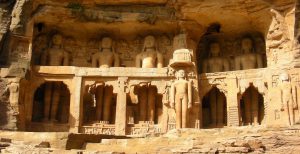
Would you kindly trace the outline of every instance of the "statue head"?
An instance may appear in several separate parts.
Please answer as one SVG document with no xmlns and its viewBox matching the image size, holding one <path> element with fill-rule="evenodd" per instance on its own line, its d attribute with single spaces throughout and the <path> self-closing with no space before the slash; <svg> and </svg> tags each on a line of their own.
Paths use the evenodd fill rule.
<svg viewBox="0 0 300 154">
<path fill-rule="evenodd" d="M 280 81 L 283 81 L 281 82 L 285 81 L 289 81 L 289 75 L 285 72 L 283 73 L 281 73 L 279 77 Z"/>
<path fill-rule="evenodd" d="M 145 37 L 144 42 L 144 49 L 149 48 L 155 48 L 155 45 L 156 41 L 154 36 L 150 35 L 149 35 Z"/>
<path fill-rule="evenodd" d="M 181 69 L 177 71 L 176 74 L 176 78 L 179 79 L 184 79 L 186 75 L 185 70 Z"/>
<path fill-rule="evenodd" d="M 210 46 L 210 55 L 211 57 L 215 57 L 219 56 L 220 52 L 220 47 L 219 43 L 211 43 Z"/>
<path fill-rule="evenodd" d="M 254 50 L 253 45 L 253 41 L 249 38 L 244 38 L 241 43 L 243 53 L 249 53 L 253 51 Z"/>
<path fill-rule="evenodd" d="M 63 38 L 62 35 L 58 34 L 56 34 L 52 37 L 52 41 L 53 45 L 61 45 L 62 43 Z"/>
<path fill-rule="evenodd" d="M 111 49 L 112 48 L 112 44 L 113 42 L 111 38 L 109 37 L 105 37 L 103 38 L 102 39 L 101 44 L 101 48 L 104 49 Z"/>
</svg>

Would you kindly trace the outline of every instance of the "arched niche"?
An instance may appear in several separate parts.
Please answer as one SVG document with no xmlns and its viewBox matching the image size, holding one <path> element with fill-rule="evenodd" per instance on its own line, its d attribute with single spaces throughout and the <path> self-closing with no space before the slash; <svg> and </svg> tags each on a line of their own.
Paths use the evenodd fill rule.
<svg viewBox="0 0 300 154">
<path fill-rule="evenodd" d="M 262 94 L 260 94 L 256 88 L 252 85 L 251 86 L 247 88 L 245 92 L 241 95 L 241 99 L 239 101 L 240 125 L 244 126 L 249 125 L 261 125 L 264 120 L 265 112 L 264 102 L 264 98 Z"/>
<path fill-rule="evenodd" d="M 92 124 L 102 122 L 100 123 L 113 124 L 115 123 L 116 107 L 116 103 L 117 95 L 113 93 L 113 86 L 109 85 L 105 85 L 104 83 L 101 83 L 97 85 L 89 85 L 85 86 L 85 89 L 83 95 L 83 124 Z"/>
<path fill-rule="evenodd" d="M 47 81 L 38 87 L 35 91 L 33 99 L 32 108 L 32 115 L 31 120 L 32 122 L 45 123 L 49 123 L 66 124 L 69 122 L 70 106 L 70 92 L 67 86 L 63 82 L 57 81 Z"/>
<path fill-rule="evenodd" d="M 202 102 L 202 107 L 201 105 L 202 111 L 202 127 L 205 128 L 218 128 L 223 127 L 227 125 L 227 107 L 226 96 L 216 87 L 214 87 L 203 97 Z"/>
</svg>

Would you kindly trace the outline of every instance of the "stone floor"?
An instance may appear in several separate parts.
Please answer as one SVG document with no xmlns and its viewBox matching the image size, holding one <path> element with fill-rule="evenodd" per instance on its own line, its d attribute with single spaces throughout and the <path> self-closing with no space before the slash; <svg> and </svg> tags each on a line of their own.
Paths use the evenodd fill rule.
<svg viewBox="0 0 300 154">
<path fill-rule="evenodd" d="M 0 144 L 1 153 L 83 153 L 160 153 L 164 154 L 171 153 L 193 154 L 200 153 L 272 153 L 298 154 L 300 151 L 300 126 L 296 126 L 288 128 L 268 128 L 261 126 L 259 127 L 242 127 L 234 128 L 212 129 L 201 130 L 187 129 L 174 130 L 164 135 L 159 136 L 155 135 L 149 135 L 144 137 L 124 138 L 115 139 L 113 138 L 107 139 L 103 138 L 99 140 L 93 140 L 81 143 L 83 143 L 80 149 L 65 150 L 68 141 L 70 143 L 70 135 L 66 133 L 39 133 L 21 132 L 11 133 L 13 132 L 0 132 L 1 137 Z M 96 141 L 99 143 L 91 143 Z"/>
</svg>

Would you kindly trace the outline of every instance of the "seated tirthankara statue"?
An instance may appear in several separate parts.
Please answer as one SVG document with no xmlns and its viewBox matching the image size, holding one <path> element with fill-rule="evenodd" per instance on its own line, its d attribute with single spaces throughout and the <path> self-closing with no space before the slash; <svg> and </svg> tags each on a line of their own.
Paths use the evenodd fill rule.
<svg viewBox="0 0 300 154">
<path fill-rule="evenodd" d="M 163 57 L 161 53 L 157 50 L 156 43 L 154 36 L 150 36 L 152 35 L 145 37 L 144 44 L 144 46 L 141 53 L 136 56 L 136 67 L 141 68 L 162 68 L 163 66 Z"/>
<path fill-rule="evenodd" d="M 115 52 L 113 46 L 113 42 L 111 38 L 109 37 L 103 37 L 101 43 L 100 52 L 97 53 L 93 55 L 92 60 L 92 66 L 95 67 L 105 68 L 112 67 L 118 67 L 119 65 L 119 57 Z"/>
<path fill-rule="evenodd" d="M 280 82 L 281 98 L 281 111 L 282 111 L 286 112 L 284 116 L 288 126 L 290 125 L 294 125 L 295 123 L 295 114 L 294 110 L 298 108 L 298 106 L 296 100 L 296 89 L 294 88 L 292 88 L 292 86 L 289 80 L 289 77 L 287 73 L 284 73 L 280 75 L 280 79 L 281 83 Z"/>
<path fill-rule="evenodd" d="M 41 65 L 54 66 L 68 66 L 69 64 L 69 56 L 68 52 L 65 51 L 62 47 L 62 43 L 63 37 L 59 34 L 57 34 L 52 37 L 52 44 L 51 48 L 46 50 L 42 55 L 41 60 Z"/>
<path fill-rule="evenodd" d="M 174 108 L 175 106 L 176 118 L 176 128 L 187 128 L 188 122 L 188 112 L 189 110 L 192 106 L 192 87 L 191 82 L 186 80 L 185 77 L 186 75 L 184 70 L 180 70 L 176 72 L 176 76 L 177 80 L 172 84 L 171 89 L 171 107 Z"/>
<path fill-rule="evenodd" d="M 211 44 L 210 45 L 210 49 L 209 58 L 204 61 L 203 65 L 203 69 L 202 69 L 204 73 L 209 73 L 218 72 L 229 71 L 229 63 L 227 59 L 220 57 L 220 45 L 217 43 L 213 43 Z"/>
<path fill-rule="evenodd" d="M 249 38 L 244 38 L 241 45 L 242 47 L 242 55 L 236 57 L 235 60 L 235 70 L 243 70 L 248 69 L 261 68 L 263 67 L 262 56 L 254 52 L 253 41 Z"/>
</svg>

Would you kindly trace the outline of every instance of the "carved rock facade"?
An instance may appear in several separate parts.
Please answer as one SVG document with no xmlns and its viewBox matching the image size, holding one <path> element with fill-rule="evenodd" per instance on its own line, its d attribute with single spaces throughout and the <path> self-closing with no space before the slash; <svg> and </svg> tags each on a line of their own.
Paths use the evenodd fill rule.
<svg viewBox="0 0 300 154">
<path fill-rule="evenodd" d="M 1 22 L 1 38 L 0 100 L 7 110 L 2 117 L 11 122 L 7 125 L 0 120 L 1 128 L 28 131 L 65 132 L 89 134 L 128 135 L 142 135 L 152 133 L 164 133 L 177 128 L 193 128 L 197 129 L 208 128 L 236 127 L 247 125 L 262 125 L 281 126 L 292 125 L 300 121 L 299 104 L 300 85 L 297 53 L 299 44 L 295 28 L 298 21 L 296 0 L 269 2 L 260 0 L 242 1 L 231 0 L 227 3 L 218 1 L 154 1 L 137 1 L 133 0 L 116 3 L 112 0 L 78 2 L 49 0 L 45 1 L 35 0 L 19 0 L 14 3 L 0 1 L 0 6 L 4 13 L 0 12 Z M 10 22 L 5 21 L 10 11 L 14 14 Z M 286 74 L 287 79 L 280 78 L 281 74 Z M 10 32 L 5 31 L 10 23 Z M 217 10 L 211 12 L 206 10 Z"/>
</svg>

